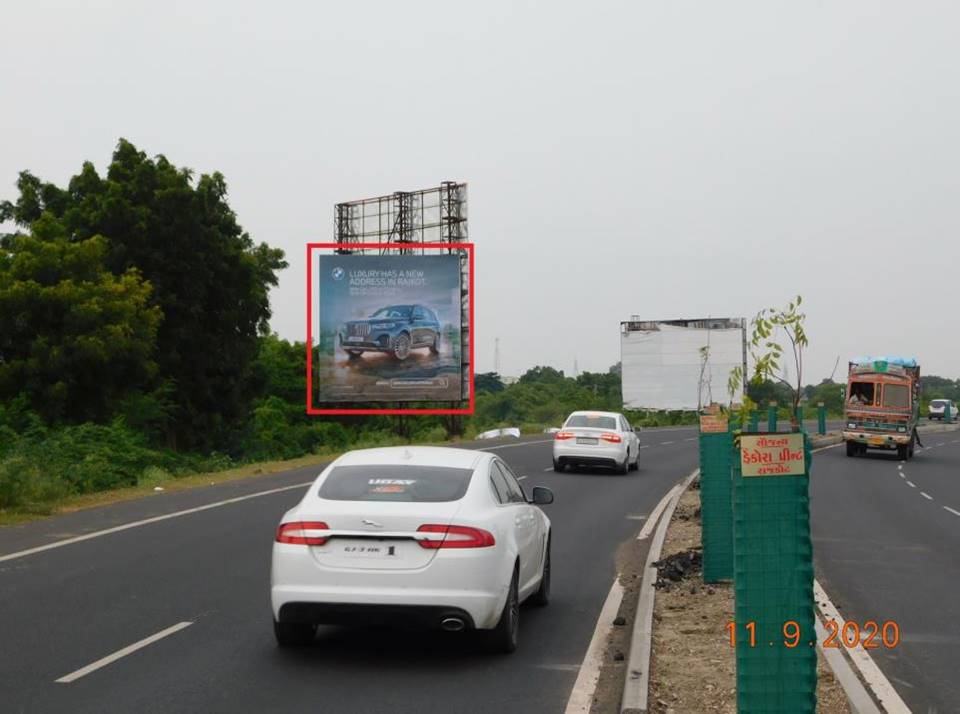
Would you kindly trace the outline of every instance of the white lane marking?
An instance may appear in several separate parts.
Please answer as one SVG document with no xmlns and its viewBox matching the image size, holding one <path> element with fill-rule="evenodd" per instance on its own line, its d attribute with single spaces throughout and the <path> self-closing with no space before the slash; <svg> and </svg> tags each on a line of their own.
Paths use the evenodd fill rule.
<svg viewBox="0 0 960 714">
<path fill-rule="evenodd" d="M 581 665 L 573 664 L 539 664 L 533 666 L 536 668 L 554 671 L 573 672 L 579 671 Z"/>
<path fill-rule="evenodd" d="M 933 500 L 931 496 L 926 493 L 922 491 L 919 493 L 924 497 L 929 500 Z"/>
<path fill-rule="evenodd" d="M 107 656 L 56 680 L 56 683 L 70 683 L 155 642 L 186 628 L 193 624 L 192 622 L 181 622 L 173 626 L 165 629 L 119 650 Z"/>
<path fill-rule="evenodd" d="M 643 449 L 650 448 L 650 445 L 642 445 L 638 448 Z"/>
<path fill-rule="evenodd" d="M 899 474 L 901 478 L 905 479 L 905 474 L 903 474 L 902 472 Z"/>
<path fill-rule="evenodd" d="M 622 600 L 624 591 L 620 583 L 618 575 L 613 582 L 601 610 L 595 629 L 566 706 L 564 714 L 582 714 L 590 711 L 603 660 L 604 649 Z"/>
<path fill-rule="evenodd" d="M 882 702 L 884 708 L 888 714 L 910 714 L 910 711 L 891 684 L 861 644 L 857 643 L 856 647 L 846 650 L 846 652 L 863 677 L 868 686 L 873 692 L 878 701 Z M 845 621 L 831 601 L 819 582 L 815 578 L 814 583 L 814 594 L 816 603 L 821 615 L 825 621 L 833 620 L 837 622 L 841 630 Z"/>
<path fill-rule="evenodd" d="M 628 515 L 626 518 L 630 520 L 644 520 L 648 517 L 645 515 Z"/>
<path fill-rule="evenodd" d="M 660 442 L 660 445 L 667 445 L 675 443 L 674 441 L 663 441 L 665 442 Z"/>
<path fill-rule="evenodd" d="M 552 466 L 551 467 L 545 468 L 544 471 L 545 472 L 553 471 L 554 469 Z"/>
<path fill-rule="evenodd" d="M 691 437 L 693 438 L 687 438 L 683 440 L 686 441 L 688 442 L 691 441 L 695 441 L 698 439 L 695 437 Z"/>
<path fill-rule="evenodd" d="M 643 527 L 637 537 L 637 540 L 643 540 L 649 537 L 662 513 L 675 492 L 682 487 L 678 484 L 668 491 L 650 514 Z"/>
<path fill-rule="evenodd" d="M 521 476 L 518 476 L 517 478 L 518 482 L 520 480 L 526 479 L 528 477 L 525 475 Z"/>
<path fill-rule="evenodd" d="M 952 508 L 947 506 L 943 506 L 944 509 L 948 511 L 957 516 L 960 516 L 960 511 L 958 511 Z"/>
<path fill-rule="evenodd" d="M 916 488 L 916 486 L 912 481 L 908 480 L 905 482 L 912 488 Z"/>
<path fill-rule="evenodd" d="M 162 521 L 208 510 L 255 498 L 300 488 L 305 488 L 311 485 L 313 481 L 309 482 L 267 490 L 212 503 L 197 507 L 174 512 L 132 522 L 106 529 L 89 533 L 71 538 L 0 556 L 0 562 L 11 560 L 103 536 Z"/>
<path fill-rule="evenodd" d="M 902 470 L 904 462 L 900 462 L 899 466 L 898 464 L 898 469 Z"/>
<path fill-rule="evenodd" d="M 481 451 L 502 449 L 507 448 L 511 448 L 536 444 L 551 443 L 553 439 L 543 440 L 531 441 L 486 447 L 476 448 Z"/>
</svg>

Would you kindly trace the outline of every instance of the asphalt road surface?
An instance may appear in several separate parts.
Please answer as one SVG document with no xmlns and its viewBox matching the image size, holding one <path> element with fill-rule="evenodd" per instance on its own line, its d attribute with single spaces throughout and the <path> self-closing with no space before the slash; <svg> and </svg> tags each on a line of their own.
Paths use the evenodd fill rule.
<svg viewBox="0 0 960 714">
<path fill-rule="evenodd" d="M 900 643 L 895 649 L 871 649 L 872 657 L 910 708 L 918 714 L 960 712 L 960 499 L 960 432 L 922 434 L 925 449 L 918 449 L 914 459 L 902 464 L 895 456 L 873 451 L 863 458 L 846 458 L 843 446 L 815 454 L 811 481 L 812 503 L 812 527 L 817 577 L 843 616 L 862 625 L 867 621 L 894 621 L 899 625 Z"/>
<path fill-rule="evenodd" d="M 0 531 L 0 708 L 5 712 L 232 712 L 245 711 L 298 712 L 562 712 L 615 574 L 616 546 L 636 533 L 659 499 L 697 466 L 696 431 L 690 427 L 643 432 L 640 471 L 621 476 L 601 472 L 554 474 L 552 470 L 549 436 L 482 446 L 496 449 L 524 479 L 524 486 L 546 485 L 554 489 L 557 501 L 546 509 L 553 523 L 553 600 L 547 609 L 522 609 L 519 651 L 510 657 L 485 654 L 473 638 L 459 634 L 322 628 L 314 646 L 290 651 L 277 649 L 272 633 L 268 586 L 270 551 L 275 528 L 283 512 L 295 504 L 320 468 L 316 467 L 88 510 Z M 187 509 L 202 509 L 10 559 L 3 556 L 109 528 L 116 528 Z M 85 674 L 83 668 L 136 643 L 143 646 Z M 243 499 L 208 508 L 227 499 Z M 154 641 L 140 641 L 169 632 Z"/>
</svg>

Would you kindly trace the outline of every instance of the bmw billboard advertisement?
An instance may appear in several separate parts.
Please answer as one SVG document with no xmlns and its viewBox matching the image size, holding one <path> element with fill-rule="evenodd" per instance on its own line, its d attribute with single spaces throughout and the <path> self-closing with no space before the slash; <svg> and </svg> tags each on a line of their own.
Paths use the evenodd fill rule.
<svg viewBox="0 0 960 714">
<path fill-rule="evenodd" d="M 319 314 L 315 371 L 319 403 L 374 402 L 378 401 L 407 402 L 459 401 L 461 397 L 461 276 L 459 255 L 320 255 L 318 269 Z"/>
</svg>

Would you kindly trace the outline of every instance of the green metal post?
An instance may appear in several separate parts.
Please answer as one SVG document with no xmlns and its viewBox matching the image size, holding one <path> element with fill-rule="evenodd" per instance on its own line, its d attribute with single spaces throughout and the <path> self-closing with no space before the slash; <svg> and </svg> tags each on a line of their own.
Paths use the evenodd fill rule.
<svg viewBox="0 0 960 714">
<path fill-rule="evenodd" d="M 776 401 L 770 401 L 768 408 L 768 423 L 767 432 L 777 432 L 777 418 L 778 410 Z"/>
<path fill-rule="evenodd" d="M 800 431 L 805 431 L 804 422 L 804 407 L 798 404 L 795 415 Z"/>
<path fill-rule="evenodd" d="M 731 462 L 737 456 L 733 448 L 732 419 L 729 419 L 727 433 L 699 433 L 700 464 L 700 492 L 703 550 L 703 578 L 706 583 L 733 579 L 733 522 L 732 485 L 730 475 Z"/>
<path fill-rule="evenodd" d="M 803 434 L 803 448 L 806 468 L 804 474 L 743 476 L 740 458 L 734 458 L 731 468 L 733 488 L 734 541 L 735 644 L 737 689 L 738 714 L 780 712 L 795 714 L 814 714 L 816 707 L 817 657 L 815 646 L 812 549 L 809 515 L 809 477 L 812 455 L 809 437 Z"/>
<path fill-rule="evenodd" d="M 826 434 L 826 408 L 824 402 L 818 402 L 818 434 L 822 436 Z"/>
<path fill-rule="evenodd" d="M 759 431 L 759 420 L 761 415 L 759 410 L 754 409 L 750 411 L 748 431 L 751 432 L 755 432 Z"/>
<path fill-rule="evenodd" d="M 952 416 L 950 402 L 948 401 L 945 405 L 944 411 L 944 415 L 943 419 L 946 424 L 952 423 Z"/>
</svg>

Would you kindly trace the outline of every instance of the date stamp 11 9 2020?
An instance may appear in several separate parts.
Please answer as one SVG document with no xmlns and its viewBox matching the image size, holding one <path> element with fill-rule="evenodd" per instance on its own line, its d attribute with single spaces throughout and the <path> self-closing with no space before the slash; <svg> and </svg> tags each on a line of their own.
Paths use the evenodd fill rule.
<svg viewBox="0 0 960 714">
<path fill-rule="evenodd" d="M 866 621 L 862 627 L 855 621 L 849 620 L 839 623 L 832 619 L 825 622 L 826 636 L 823 643 L 823 648 L 834 648 L 845 647 L 849 649 L 861 646 L 865 649 L 896 648 L 900 641 L 900 628 L 895 621 L 889 620 L 882 623 L 871 620 Z M 785 621 L 782 627 L 782 646 L 793 649 L 805 641 L 810 647 L 816 643 L 816 638 L 806 639 L 802 636 L 801 627 L 795 620 Z M 756 622 L 750 621 L 743 624 L 748 647 L 757 647 L 756 634 Z M 737 643 L 737 624 L 731 621 L 726 626 L 729 636 L 730 647 L 735 647 Z M 773 646 L 778 643 L 771 641 L 767 646 Z"/>
</svg>

